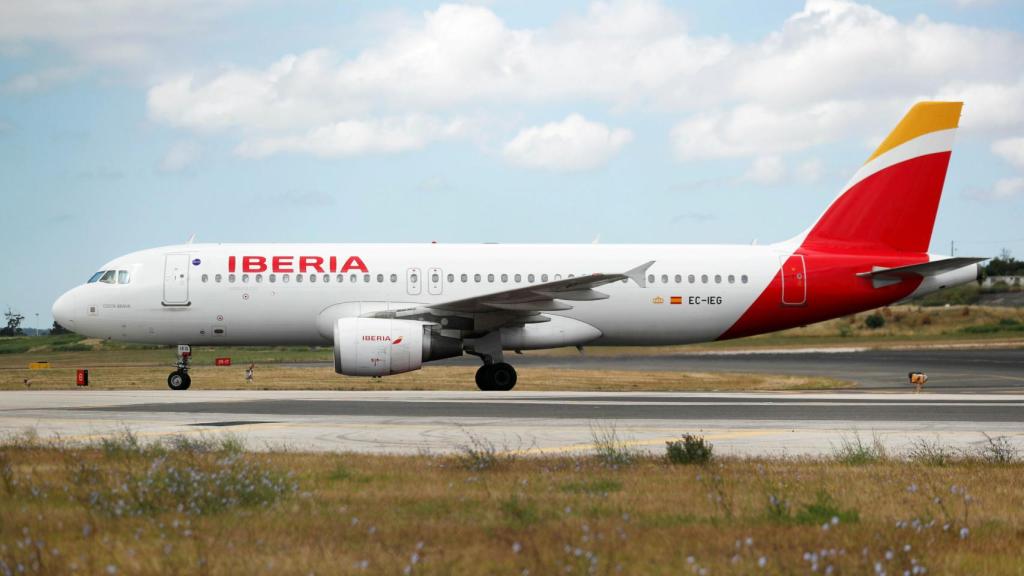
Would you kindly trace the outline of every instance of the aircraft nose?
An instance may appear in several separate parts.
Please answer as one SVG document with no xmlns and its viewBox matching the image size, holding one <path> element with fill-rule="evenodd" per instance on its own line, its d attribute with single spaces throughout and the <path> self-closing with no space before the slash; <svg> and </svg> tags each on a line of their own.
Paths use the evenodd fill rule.
<svg viewBox="0 0 1024 576">
<path fill-rule="evenodd" d="M 55 321 L 62 326 L 70 330 L 74 328 L 74 322 L 73 313 L 74 307 L 73 302 L 74 298 L 70 291 L 60 296 L 54 303 L 52 307 L 52 315 Z"/>
</svg>

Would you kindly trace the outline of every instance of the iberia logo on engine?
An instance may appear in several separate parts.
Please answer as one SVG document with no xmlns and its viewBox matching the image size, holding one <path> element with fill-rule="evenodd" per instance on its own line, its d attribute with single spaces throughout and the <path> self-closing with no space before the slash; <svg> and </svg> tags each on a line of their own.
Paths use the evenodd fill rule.
<svg viewBox="0 0 1024 576">
<path fill-rule="evenodd" d="M 269 257 L 248 255 L 239 257 L 232 254 L 228 259 L 228 272 L 236 272 L 239 258 L 241 262 L 241 272 L 248 273 L 260 273 L 264 272 L 283 273 L 304 273 L 311 272 L 328 273 L 356 271 L 368 273 L 368 268 L 359 256 L 350 256 L 339 265 L 340 259 L 336 256 L 323 257 L 319 256 L 295 256 L 281 255 Z"/>
<path fill-rule="evenodd" d="M 399 336 L 393 340 L 390 336 L 365 335 L 361 337 L 363 341 L 376 342 L 390 342 L 394 345 L 398 345 L 402 343 L 403 337 Z"/>
</svg>

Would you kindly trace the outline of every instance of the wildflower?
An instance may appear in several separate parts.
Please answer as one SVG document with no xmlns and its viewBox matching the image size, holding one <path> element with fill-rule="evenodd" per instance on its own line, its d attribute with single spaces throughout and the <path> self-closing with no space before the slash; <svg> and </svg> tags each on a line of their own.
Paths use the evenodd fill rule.
<svg viewBox="0 0 1024 576">
<path fill-rule="evenodd" d="M 767 561 L 766 557 L 763 556 L 759 557 L 757 564 L 758 563 L 759 568 L 764 568 L 766 565 Z"/>
<path fill-rule="evenodd" d="M 522 550 L 522 546 L 518 541 L 513 543 L 512 547 L 513 553 L 517 554 Z"/>
<path fill-rule="evenodd" d="M 116 574 L 118 570 L 116 566 L 112 564 L 110 564 L 106 566 L 106 573 L 111 575 Z"/>
<path fill-rule="evenodd" d="M 965 539 L 968 537 L 969 533 L 969 529 L 966 527 L 962 527 L 959 532 L 959 535 L 961 539 Z"/>
</svg>

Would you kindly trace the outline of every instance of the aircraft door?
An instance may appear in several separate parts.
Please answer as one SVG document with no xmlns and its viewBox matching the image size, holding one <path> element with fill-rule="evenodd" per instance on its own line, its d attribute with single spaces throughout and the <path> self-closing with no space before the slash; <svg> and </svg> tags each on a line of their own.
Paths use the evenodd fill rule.
<svg viewBox="0 0 1024 576">
<path fill-rule="evenodd" d="M 428 283 L 428 292 L 432 295 L 439 295 L 443 293 L 443 274 L 441 268 L 433 267 L 428 270 L 428 275 L 427 279 Z"/>
<path fill-rule="evenodd" d="M 169 306 L 189 306 L 189 288 L 188 284 L 189 276 L 189 254 L 167 254 L 165 258 L 165 267 L 163 297 L 163 304 Z"/>
<path fill-rule="evenodd" d="M 421 272 L 419 268 L 409 268 L 407 271 L 407 293 L 410 295 L 419 295 L 421 292 Z"/>
<path fill-rule="evenodd" d="M 807 296 L 807 286 L 804 256 L 795 254 L 788 257 L 780 256 L 782 271 L 781 279 L 782 283 L 782 304 L 789 306 L 801 306 L 806 304 Z"/>
</svg>

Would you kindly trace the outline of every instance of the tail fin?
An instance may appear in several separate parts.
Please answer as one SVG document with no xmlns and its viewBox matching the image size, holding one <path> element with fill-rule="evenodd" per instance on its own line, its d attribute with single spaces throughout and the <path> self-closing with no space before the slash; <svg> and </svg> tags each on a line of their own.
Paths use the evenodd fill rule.
<svg viewBox="0 0 1024 576">
<path fill-rule="evenodd" d="M 846 186 L 844 190 L 812 227 L 798 239 L 805 247 L 821 249 L 838 248 L 927 253 L 951 152 L 953 138 L 960 116 L 962 102 L 922 102 L 913 106 Z"/>
</svg>

